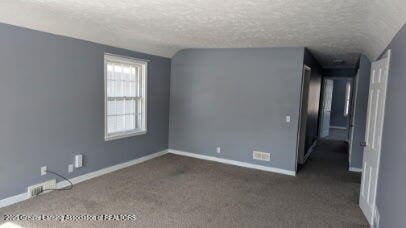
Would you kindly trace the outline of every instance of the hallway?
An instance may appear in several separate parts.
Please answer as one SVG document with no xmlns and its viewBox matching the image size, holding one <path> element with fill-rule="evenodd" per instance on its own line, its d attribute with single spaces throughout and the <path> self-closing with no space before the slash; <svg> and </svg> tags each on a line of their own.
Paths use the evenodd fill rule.
<svg viewBox="0 0 406 228">
<path fill-rule="evenodd" d="M 361 211 L 358 204 L 361 178 L 361 173 L 348 172 L 348 144 L 343 141 L 325 139 L 321 139 L 305 164 L 299 170 L 297 176 L 300 181 L 311 183 L 312 188 L 314 189 L 313 196 L 316 195 L 319 202 L 323 202 L 327 205 L 333 205 L 339 213 L 350 215 L 346 220 L 353 220 L 354 224 L 347 224 L 347 227 L 369 227 L 368 223 Z M 353 213 L 348 213 L 348 211 L 353 211 Z"/>
<path fill-rule="evenodd" d="M 331 177 L 335 177 L 334 179 L 340 176 L 347 176 L 347 178 L 351 178 L 354 182 L 359 184 L 361 180 L 361 175 L 356 173 L 352 173 L 348 172 L 348 144 L 344 141 L 325 138 L 326 139 L 319 139 L 315 148 L 313 152 L 310 156 L 305 164 L 300 169 L 298 174 L 306 176 L 307 175 L 312 175 L 318 173 L 322 173 Z"/>
</svg>

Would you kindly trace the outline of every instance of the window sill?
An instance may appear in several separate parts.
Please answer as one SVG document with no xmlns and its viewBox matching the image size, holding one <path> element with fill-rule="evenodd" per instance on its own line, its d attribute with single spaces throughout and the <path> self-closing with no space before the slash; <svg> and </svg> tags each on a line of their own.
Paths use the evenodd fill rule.
<svg viewBox="0 0 406 228">
<path fill-rule="evenodd" d="M 130 132 L 122 133 L 113 134 L 108 136 L 105 136 L 105 141 L 109 141 L 116 140 L 120 139 L 127 138 L 139 135 L 143 135 L 147 133 L 147 130 L 143 130 L 139 131 L 134 131 Z"/>
</svg>

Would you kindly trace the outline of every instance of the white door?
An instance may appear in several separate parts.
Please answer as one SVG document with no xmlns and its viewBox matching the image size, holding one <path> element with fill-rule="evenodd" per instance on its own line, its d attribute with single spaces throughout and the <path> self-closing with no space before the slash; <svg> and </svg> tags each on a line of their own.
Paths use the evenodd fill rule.
<svg viewBox="0 0 406 228">
<path fill-rule="evenodd" d="M 324 82 L 324 87 L 323 102 L 322 107 L 320 133 L 320 137 L 325 137 L 329 135 L 330 124 L 331 108 L 332 100 L 333 88 L 334 84 L 332 79 L 325 79 Z"/>
<path fill-rule="evenodd" d="M 361 187 L 359 204 L 362 210 L 370 224 L 373 224 L 375 213 L 375 203 L 378 177 L 380 157 L 383 125 L 387 84 L 389 68 L 390 51 L 388 51 L 387 57 L 373 63 L 372 63 L 370 84 L 369 93 L 367 119 L 365 140 L 364 144 L 363 165 Z"/>
</svg>

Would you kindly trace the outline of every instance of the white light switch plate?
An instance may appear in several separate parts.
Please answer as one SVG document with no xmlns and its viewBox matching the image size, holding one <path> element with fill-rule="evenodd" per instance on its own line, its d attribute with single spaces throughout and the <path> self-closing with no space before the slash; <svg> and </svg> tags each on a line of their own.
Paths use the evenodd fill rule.
<svg viewBox="0 0 406 228">
<path fill-rule="evenodd" d="M 292 116 L 288 115 L 286 117 L 286 122 L 289 123 L 291 122 L 291 117 Z"/>
</svg>

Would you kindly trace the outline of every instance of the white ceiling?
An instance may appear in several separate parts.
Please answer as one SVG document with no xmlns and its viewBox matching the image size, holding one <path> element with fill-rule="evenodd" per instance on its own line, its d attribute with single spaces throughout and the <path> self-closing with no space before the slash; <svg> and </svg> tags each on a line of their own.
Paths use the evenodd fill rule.
<svg viewBox="0 0 406 228">
<path fill-rule="evenodd" d="M 260 47 L 306 46 L 310 48 L 324 65 L 328 65 L 336 58 L 344 58 L 349 65 L 356 61 L 356 53 L 363 53 L 374 60 L 384 49 L 396 33 L 406 23 L 406 0 L 238 0 L 0 0 L 0 22 L 82 39 L 171 58 L 179 49 L 192 48 Z"/>
</svg>

